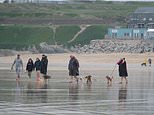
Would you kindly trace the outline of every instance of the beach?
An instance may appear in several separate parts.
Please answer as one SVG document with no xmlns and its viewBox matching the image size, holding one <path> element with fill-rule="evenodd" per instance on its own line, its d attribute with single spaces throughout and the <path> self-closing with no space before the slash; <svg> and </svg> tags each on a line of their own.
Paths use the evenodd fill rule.
<svg viewBox="0 0 154 115">
<path fill-rule="evenodd" d="M 16 57 L 17 56 L 0 57 L 0 94 L 1 92 L 0 101 L 0 114 L 3 115 L 21 115 L 19 114 L 28 115 L 48 114 L 59 115 L 73 115 L 71 114 L 80 115 L 112 115 L 135 115 L 143 115 L 147 114 L 149 115 L 153 115 L 154 111 L 154 101 L 153 97 L 154 93 L 154 70 L 154 66 L 148 67 L 142 67 L 141 64 L 145 59 L 150 57 L 153 61 L 154 54 L 150 53 L 146 54 L 70 54 L 47 54 L 49 62 L 48 69 L 48 73 L 51 77 L 47 84 L 42 83 L 42 81 L 36 81 L 36 72 L 34 71 L 31 79 L 29 79 L 27 73 L 23 70 L 20 83 L 15 81 L 16 75 L 14 70 L 10 71 L 10 67 Z M 118 67 L 117 65 L 113 73 L 113 80 L 112 85 L 108 85 L 105 76 L 107 75 L 111 75 L 116 63 L 119 59 L 125 57 L 127 62 L 128 72 L 128 83 L 119 84 L 120 79 L 118 73 Z M 75 80 L 71 83 L 68 75 L 68 71 L 67 67 L 70 55 L 75 55 L 80 63 L 80 75 L 79 77 L 83 78 L 77 84 Z M 34 61 L 37 56 L 41 58 L 42 54 L 21 54 L 24 64 L 24 69 L 28 58 L 31 57 Z M 87 84 L 84 77 L 87 75 L 92 75 L 92 84 Z"/>
<path fill-rule="evenodd" d="M 154 60 L 154 53 L 144 53 L 140 54 L 136 53 L 137 54 L 125 53 L 113 53 L 105 54 L 107 53 L 97 54 L 86 54 L 68 53 L 60 54 L 45 54 L 48 56 L 49 64 L 48 69 L 50 70 L 54 70 L 58 69 L 67 70 L 67 65 L 70 58 L 70 57 L 68 56 L 73 55 L 79 60 L 81 66 L 80 66 L 83 70 L 86 69 L 104 69 L 95 66 L 94 68 L 93 67 L 87 68 L 86 67 L 85 65 L 90 66 L 91 64 L 94 65 L 108 64 L 115 65 L 119 59 L 124 58 L 126 58 L 127 64 L 139 64 L 139 65 L 149 58 L 152 58 L 150 59 Z M 5 57 L 0 57 L 0 69 L 10 69 L 11 65 L 16 57 L 17 56 L 7 56 Z M 41 60 L 42 54 L 34 54 L 28 53 L 24 53 L 20 55 L 23 61 L 23 62 L 25 66 L 29 58 L 32 58 L 35 62 L 36 57 L 40 58 Z"/>
</svg>

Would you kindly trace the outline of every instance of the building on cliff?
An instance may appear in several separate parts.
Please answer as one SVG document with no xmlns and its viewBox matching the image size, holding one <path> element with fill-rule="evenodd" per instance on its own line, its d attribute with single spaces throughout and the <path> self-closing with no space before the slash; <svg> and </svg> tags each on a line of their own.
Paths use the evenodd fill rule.
<svg viewBox="0 0 154 115">
<path fill-rule="evenodd" d="M 130 15 L 128 17 L 127 24 L 128 28 L 154 28 L 154 7 L 142 7 L 144 8 L 140 8 L 136 9 L 136 11 Z"/>
<path fill-rule="evenodd" d="M 108 31 L 108 38 L 112 38 L 123 39 L 145 39 L 146 37 L 147 29 L 143 28 L 109 28 Z"/>
<path fill-rule="evenodd" d="M 109 28 L 108 30 L 108 34 L 104 37 L 108 38 L 112 38 L 125 39 L 153 39 L 154 41 L 154 7 L 145 7 L 141 8 L 137 8 L 135 12 L 128 16 L 127 21 L 127 28 Z"/>
</svg>

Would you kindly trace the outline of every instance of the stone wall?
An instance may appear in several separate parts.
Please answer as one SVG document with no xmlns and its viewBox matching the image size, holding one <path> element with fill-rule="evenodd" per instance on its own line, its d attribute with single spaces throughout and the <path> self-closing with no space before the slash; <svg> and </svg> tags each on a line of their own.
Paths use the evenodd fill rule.
<svg viewBox="0 0 154 115">
<path fill-rule="evenodd" d="M 112 39 L 108 40 L 107 39 L 103 40 L 92 40 L 90 43 L 90 44 L 82 46 L 81 45 L 77 45 L 73 47 L 71 47 L 71 51 L 78 53 L 118 53 L 122 52 L 131 53 L 137 53 L 152 52 L 154 47 L 154 41 L 150 40 L 118 40 Z"/>
</svg>

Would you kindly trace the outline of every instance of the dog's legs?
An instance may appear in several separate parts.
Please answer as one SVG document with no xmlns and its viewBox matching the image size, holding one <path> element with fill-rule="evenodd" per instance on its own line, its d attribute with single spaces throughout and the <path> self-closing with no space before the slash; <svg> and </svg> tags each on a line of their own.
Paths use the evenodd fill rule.
<svg viewBox="0 0 154 115">
<path fill-rule="evenodd" d="M 110 81 L 108 79 L 107 82 L 108 86 L 110 83 Z"/>
<path fill-rule="evenodd" d="M 111 86 L 112 84 L 113 75 L 111 78 L 108 76 L 106 76 L 108 86 Z"/>
<path fill-rule="evenodd" d="M 92 82 L 92 81 L 87 79 L 87 84 L 91 84 Z"/>
</svg>

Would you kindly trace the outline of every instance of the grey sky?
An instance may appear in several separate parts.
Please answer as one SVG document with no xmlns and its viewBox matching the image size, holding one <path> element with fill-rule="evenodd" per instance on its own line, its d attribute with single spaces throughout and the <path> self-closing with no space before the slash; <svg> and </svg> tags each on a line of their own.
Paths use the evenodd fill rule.
<svg viewBox="0 0 154 115">
<path fill-rule="evenodd" d="M 154 0 L 101 0 L 104 1 L 144 1 L 145 2 L 150 1 L 154 1 Z M 68 0 L 39 0 L 42 1 L 70 1 Z M 5 0 L 0 0 L 0 2 L 3 2 Z M 75 1 L 76 0 L 74 0 L 74 1 Z M 89 0 L 87 0 L 87 1 L 88 1 Z"/>
</svg>

